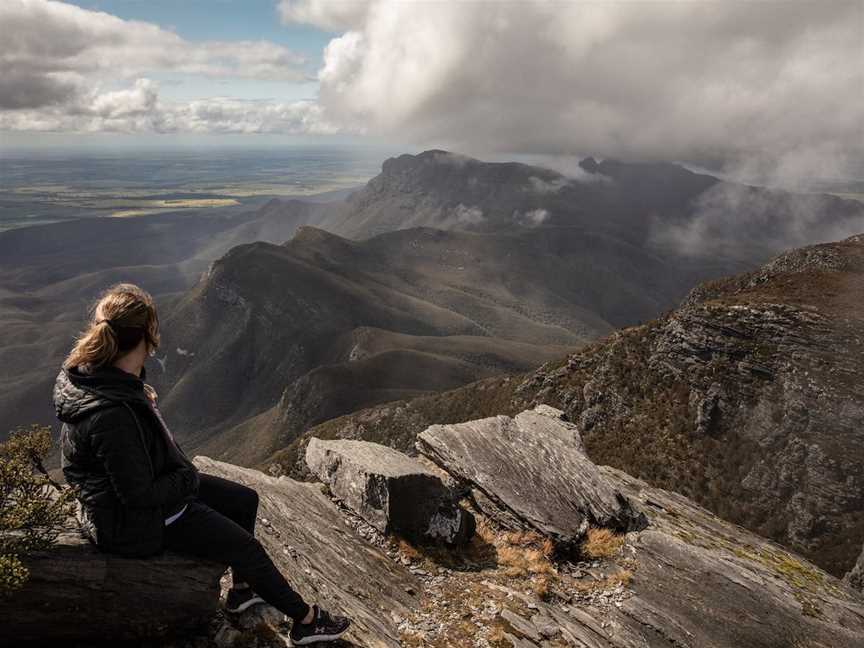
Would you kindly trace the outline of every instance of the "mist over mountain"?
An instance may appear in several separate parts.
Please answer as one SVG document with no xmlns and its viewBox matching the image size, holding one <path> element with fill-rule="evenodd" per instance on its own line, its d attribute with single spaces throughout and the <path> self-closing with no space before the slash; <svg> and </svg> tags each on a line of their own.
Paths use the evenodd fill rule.
<svg viewBox="0 0 864 648">
<path fill-rule="evenodd" d="M 750 268 L 786 248 L 842 238 L 860 231 L 864 220 L 861 203 L 828 194 L 803 194 L 724 181 L 668 162 L 634 163 L 586 158 L 579 163 L 578 173 L 565 174 L 543 167 L 514 162 L 486 162 L 447 151 L 429 150 L 417 155 L 401 155 L 384 161 L 381 173 L 348 197 L 344 204 L 330 204 L 313 221 L 322 228 L 353 238 L 364 238 L 388 231 L 419 226 L 485 232 L 507 230 L 518 231 L 540 227 L 579 227 L 636 245 L 664 257 L 673 256 L 682 267 L 724 274 Z"/>
</svg>

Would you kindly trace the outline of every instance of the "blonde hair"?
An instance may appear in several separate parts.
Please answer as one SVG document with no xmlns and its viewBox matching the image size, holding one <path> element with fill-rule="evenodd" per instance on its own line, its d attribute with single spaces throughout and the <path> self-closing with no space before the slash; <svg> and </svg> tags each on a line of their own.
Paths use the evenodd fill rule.
<svg viewBox="0 0 864 648">
<path fill-rule="evenodd" d="M 132 350 L 144 339 L 149 352 L 155 350 L 159 344 L 158 318 L 154 301 L 150 294 L 133 284 L 117 284 L 104 291 L 91 309 L 90 321 L 86 329 L 79 335 L 73 348 L 63 363 L 64 368 L 80 367 L 86 371 L 113 364 L 118 358 Z"/>
</svg>

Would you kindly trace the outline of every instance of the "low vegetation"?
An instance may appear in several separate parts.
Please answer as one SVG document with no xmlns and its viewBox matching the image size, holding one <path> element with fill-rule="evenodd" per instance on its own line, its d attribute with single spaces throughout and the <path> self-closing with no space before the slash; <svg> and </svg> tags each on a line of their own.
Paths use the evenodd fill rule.
<svg viewBox="0 0 864 648">
<path fill-rule="evenodd" d="M 624 542 L 624 537 L 608 529 L 591 527 L 588 531 L 581 547 L 583 555 L 593 559 L 610 558 L 616 555 L 620 550 Z"/>
<path fill-rule="evenodd" d="M 27 553 L 48 548 L 54 542 L 72 513 L 73 490 L 62 487 L 51 478 L 42 464 L 52 445 L 50 427 L 34 425 L 28 428 L 20 428 L 13 432 L 8 440 L 0 444 L 0 596 L 23 586 L 29 576 L 25 557 Z"/>
</svg>

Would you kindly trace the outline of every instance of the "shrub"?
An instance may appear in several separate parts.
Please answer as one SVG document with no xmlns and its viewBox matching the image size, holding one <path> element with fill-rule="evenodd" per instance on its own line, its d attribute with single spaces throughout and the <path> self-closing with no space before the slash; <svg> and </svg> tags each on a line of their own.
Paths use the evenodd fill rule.
<svg viewBox="0 0 864 648">
<path fill-rule="evenodd" d="M 72 513 L 72 505 L 75 495 L 72 489 L 60 486 L 48 475 L 43 463 L 52 445 L 50 427 L 33 425 L 28 428 L 20 428 L 12 432 L 8 440 L 0 444 L 0 596 L 23 586 L 29 575 L 23 557 L 29 552 L 46 549 L 54 542 Z"/>
</svg>

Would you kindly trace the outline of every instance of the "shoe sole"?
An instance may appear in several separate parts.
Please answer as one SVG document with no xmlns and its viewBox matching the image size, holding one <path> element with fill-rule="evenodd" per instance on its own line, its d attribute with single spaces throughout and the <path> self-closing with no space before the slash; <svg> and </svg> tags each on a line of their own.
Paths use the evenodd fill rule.
<svg viewBox="0 0 864 648">
<path fill-rule="evenodd" d="M 254 605 L 261 603 L 266 603 L 263 599 L 259 597 L 255 597 L 251 599 L 234 608 L 225 607 L 225 610 L 230 613 L 235 614 L 242 612 L 248 609 Z"/>
<path fill-rule="evenodd" d="M 339 638 L 347 632 L 349 628 L 347 628 L 340 633 L 329 635 L 322 635 L 312 636 L 298 640 L 291 639 L 291 645 L 294 646 L 308 645 L 313 643 L 333 641 Z"/>
</svg>

